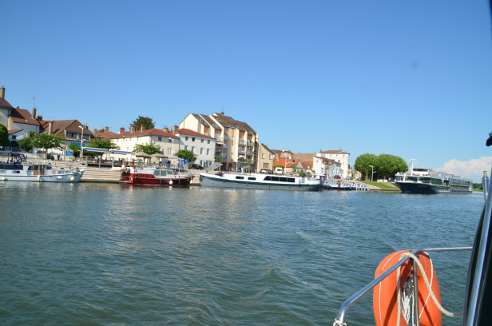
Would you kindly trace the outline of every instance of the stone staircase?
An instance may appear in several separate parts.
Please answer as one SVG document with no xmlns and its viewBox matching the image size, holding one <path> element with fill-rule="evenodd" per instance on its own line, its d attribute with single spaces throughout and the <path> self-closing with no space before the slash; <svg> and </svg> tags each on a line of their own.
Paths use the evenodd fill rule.
<svg viewBox="0 0 492 326">
<path fill-rule="evenodd" d="M 120 181 L 122 175 L 122 171 L 118 170 L 112 170 L 108 168 L 102 168 L 90 167 L 85 169 L 85 171 L 80 181 L 81 182 L 95 182 L 112 183 L 116 183 Z M 79 168 L 84 168 L 85 167 L 80 166 Z"/>
</svg>

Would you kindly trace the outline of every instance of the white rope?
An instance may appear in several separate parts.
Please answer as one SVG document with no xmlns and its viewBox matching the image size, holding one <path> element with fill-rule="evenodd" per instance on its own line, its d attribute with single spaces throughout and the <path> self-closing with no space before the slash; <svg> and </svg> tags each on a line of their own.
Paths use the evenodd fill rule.
<svg viewBox="0 0 492 326">
<path fill-rule="evenodd" d="M 434 302 L 440 311 L 447 316 L 452 317 L 462 317 L 464 313 L 453 313 L 448 311 L 441 306 L 432 290 L 428 280 L 423 266 L 419 260 L 416 256 L 410 253 L 405 253 L 400 256 L 400 259 L 405 257 L 409 257 L 413 259 L 417 264 L 421 273 L 428 291 Z M 400 296 L 400 274 L 401 266 L 399 266 L 397 270 L 397 301 L 398 307 L 397 326 L 401 325 L 400 324 L 401 307 Z M 418 301 L 418 293 L 415 293 L 417 299 Z"/>
</svg>

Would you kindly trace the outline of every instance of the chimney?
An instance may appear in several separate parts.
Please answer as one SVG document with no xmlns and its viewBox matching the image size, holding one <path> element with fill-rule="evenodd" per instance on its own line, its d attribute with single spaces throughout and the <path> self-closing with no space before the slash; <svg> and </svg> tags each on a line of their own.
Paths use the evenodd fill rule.
<svg viewBox="0 0 492 326">
<path fill-rule="evenodd" d="M 140 130 L 141 132 L 145 131 L 145 127 L 144 124 L 142 124 Z"/>
<path fill-rule="evenodd" d="M 107 133 L 109 132 L 109 128 L 107 125 L 104 129 L 104 132 Z"/>
<path fill-rule="evenodd" d="M 52 124 L 54 123 L 50 122 L 49 121 L 48 131 L 48 135 L 52 135 Z"/>
<path fill-rule="evenodd" d="M 33 108 L 32 111 L 32 118 L 35 119 L 36 119 L 36 108 Z"/>
<path fill-rule="evenodd" d="M 173 133 L 175 136 L 178 132 L 179 126 L 178 125 L 174 125 L 173 128 Z"/>
<path fill-rule="evenodd" d="M 97 132 L 97 128 L 94 128 L 93 133 L 96 134 Z"/>
<path fill-rule="evenodd" d="M 38 121 L 42 121 L 43 119 L 44 118 L 40 115 L 38 115 L 36 119 Z"/>
<path fill-rule="evenodd" d="M 118 133 L 119 134 L 121 134 L 125 132 L 125 128 L 124 127 L 120 127 Z"/>
<path fill-rule="evenodd" d="M 131 125 L 131 127 L 130 132 L 133 133 L 136 131 L 136 125 Z"/>
<path fill-rule="evenodd" d="M 169 133 L 169 130 L 167 126 L 166 125 L 163 129 L 163 131 Z"/>
<path fill-rule="evenodd" d="M 0 89 L 0 98 L 4 99 L 5 97 L 5 88 L 2 86 Z"/>
</svg>

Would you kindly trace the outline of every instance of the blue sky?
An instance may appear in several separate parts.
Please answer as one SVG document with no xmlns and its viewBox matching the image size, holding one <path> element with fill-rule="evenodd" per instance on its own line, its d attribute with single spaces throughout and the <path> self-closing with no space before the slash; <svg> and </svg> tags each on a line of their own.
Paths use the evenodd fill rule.
<svg viewBox="0 0 492 326">
<path fill-rule="evenodd" d="M 406 159 L 418 159 L 417 166 L 452 168 L 459 165 L 463 174 L 479 180 L 479 174 L 492 163 L 492 150 L 483 144 L 492 128 L 492 48 L 490 7 L 486 1 L 143 1 L 0 1 L 2 16 L 2 53 L 0 57 L 0 84 L 6 87 L 6 99 L 14 106 L 31 110 L 35 96 L 38 112 L 46 119 L 78 119 L 93 128 L 108 126 L 115 132 L 122 126 L 126 128 L 139 115 L 152 117 L 159 128 L 179 124 L 189 112 L 209 114 L 223 110 L 225 114 L 249 123 L 259 134 L 260 141 L 275 149 L 290 149 L 297 153 L 341 148 L 351 153 L 351 164 L 362 153 L 391 153 Z M 473 173 L 468 164 L 473 160 Z"/>
</svg>

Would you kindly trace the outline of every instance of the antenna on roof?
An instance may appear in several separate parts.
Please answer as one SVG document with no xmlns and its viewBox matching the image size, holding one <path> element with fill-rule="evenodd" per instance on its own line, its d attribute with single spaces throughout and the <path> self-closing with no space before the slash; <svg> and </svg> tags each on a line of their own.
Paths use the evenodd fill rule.
<svg viewBox="0 0 492 326">
<path fill-rule="evenodd" d="M 32 98 L 34 102 L 33 107 L 33 108 L 37 108 L 35 105 L 35 97 L 29 97 Z"/>
<path fill-rule="evenodd" d="M 223 116 L 224 114 L 224 106 L 219 107 L 221 108 L 221 112 L 220 112 Z"/>
</svg>

